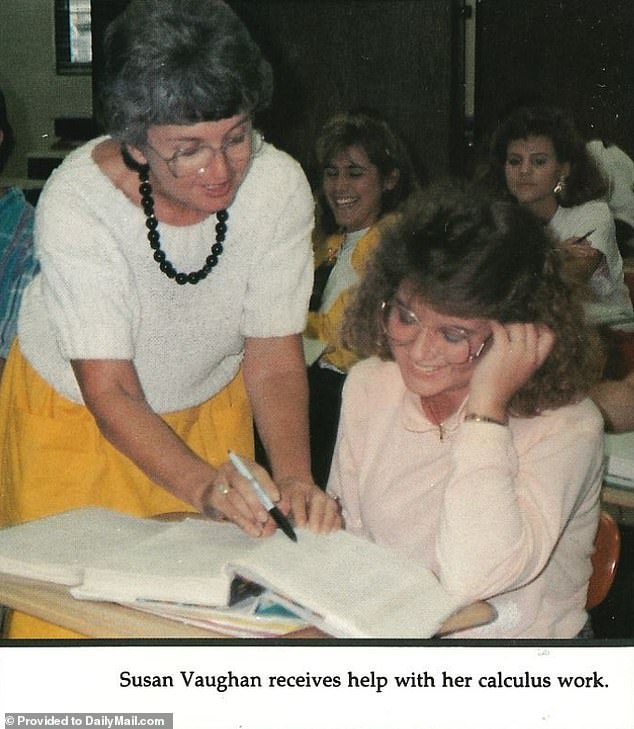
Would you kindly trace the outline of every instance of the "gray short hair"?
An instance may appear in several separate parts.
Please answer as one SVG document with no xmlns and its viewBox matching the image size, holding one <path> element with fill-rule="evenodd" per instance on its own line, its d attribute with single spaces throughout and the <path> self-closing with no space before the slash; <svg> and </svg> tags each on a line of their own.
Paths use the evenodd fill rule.
<svg viewBox="0 0 634 729">
<path fill-rule="evenodd" d="M 186 124 L 224 119 L 240 113 L 252 114 L 270 104 L 273 88 L 272 70 L 241 20 L 222 0 L 132 0 L 127 9 L 109 25 L 104 38 L 105 72 L 99 100 L 98 114 L 105 130 L 120 142 L 141 146 L 146 142 L 148 128 L 155 125 Z"/>
</svg>

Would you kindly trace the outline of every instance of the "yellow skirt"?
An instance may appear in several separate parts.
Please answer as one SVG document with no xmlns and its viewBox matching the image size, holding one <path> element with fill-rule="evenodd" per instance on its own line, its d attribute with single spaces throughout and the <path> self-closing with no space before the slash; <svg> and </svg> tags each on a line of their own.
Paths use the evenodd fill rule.
<svg viewBox="0 0 634 729">
<path fill-rule="evenodd" d="M 0 395 L 0 526 L 11 525 L 70 509 L 88 505 L 99 506 L 143 517 L 171 511 L 194 511 L 192 507 L 153 482 L 134 464 L 103 437 L 88 409 L 61 396 L 32 369 L 14 342 L 3 373 Z M 163 420 L 202 458 L 213 465 L 223 462 L 229 449 L 253 456 L 253 433 L 251 412 L 241 372 L 220 393 L 198 406 L 162 415 Z M 57 638 L 82 637 L 67 630 L 15 611 L 11 616 L 9 638 Z"/>
</svg>

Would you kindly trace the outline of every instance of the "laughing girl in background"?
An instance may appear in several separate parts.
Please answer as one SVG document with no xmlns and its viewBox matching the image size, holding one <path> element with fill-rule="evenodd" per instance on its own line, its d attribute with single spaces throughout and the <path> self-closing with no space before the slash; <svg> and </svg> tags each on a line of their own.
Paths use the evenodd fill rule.
<svg viewBox="0 0 634 729">
<path fill-rule="evenodd" d="M 378 224 L 384 217 L 395 210 L 409 195 L 416 184 L 410 159 L 404 146 L 386 122 L 374 113 L 355 111 L 336 115 L 326 122 L 316 143 L 316 157 L 321 176 L 316 228 L 314 239 L 316 271 L 314 288 L 304 341 L 307 358 L 311 365 L 308 371 L 310 398 L 309 406 L 312 471 L 315 481 L 324 488 L 327 481 L 337 430 L 342 388 L 346 372 L 357 357 L 341 345 L 339 331 L 350 290 L 357 282 L 368 258 L 378 242 Z"/>
</svg>

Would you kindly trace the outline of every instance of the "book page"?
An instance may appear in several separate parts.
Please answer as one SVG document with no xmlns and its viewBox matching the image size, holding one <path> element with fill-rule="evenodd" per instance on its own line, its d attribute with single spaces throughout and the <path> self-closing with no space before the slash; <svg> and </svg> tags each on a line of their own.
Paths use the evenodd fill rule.
<svg viewBox="0 0 634 729">
<path fill-rule="evenodd" d="M 232 561 L 232 566 L 238 574 L 259 582 L 279 596 L 300 615 L 335 637 L 405 638 L 428 638 L 434 635 L 446 618 L 463 605 L 445 592 L 433 574 L 423 566 L 389 549 L 342 531 L 319 536 L 304 530 L 297 530 L 298 541 L 296 545 L 279 533 L 262 542 L 257 550 L 243 558 Z"/>
<path fill-rule="evenodd" d="M 229 604 L 233 575 L 225 570 L 226 561 L 253 550 L 260 540 L 249 536 L 233 524 L 196 519 L 187 519 L 181 522 L 164 524 L 161 532 L 137 543 L 133 550 L 117 550 L 109 557 L 86 567 L 82 584 L 70 591 L 74 596 L 81 599 L 104 600 L 120 602 L 145 601 L 159 601 L 197 605 L 220 606 Z"/>
<path fill-rule="evenodd" d="M 76 585 L 82 581 L 84 564 L 104 559 L 115 549 L 127 549 L 128 545 L 164 529 L 165 525 L 155 521 L 143 519 L 96 507 L 86 507 L 64 512 L 0 530 L 0 571 L 8 574 L 67 585 Z"/>
</svg>

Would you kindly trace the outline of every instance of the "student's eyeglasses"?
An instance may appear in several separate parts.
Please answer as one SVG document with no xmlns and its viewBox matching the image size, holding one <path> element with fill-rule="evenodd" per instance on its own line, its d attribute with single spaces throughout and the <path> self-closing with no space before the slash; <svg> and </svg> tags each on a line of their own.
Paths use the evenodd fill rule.
<svg viewBox="0 0 634 729">
<path fill-rule="evenodd" d="M 380 306 L 380 320 L 383 331 L 391 343 L 398 346 L 404 346 L 412 344 L 422 332 L 428 332 L 433 338 L 435 350 L 440 353 L 448 364 L 464 364 L 475 360 L 482 354 L 490 338 L 485 339 L 474 351 L 471 341 L 475 333 L 456 326 L 447 326 L 435 328 L 426 326 L 421 323 L 416 314 L 397 299 L 393 298 L 387 301 L 383 301 Z"/>
</svg>

